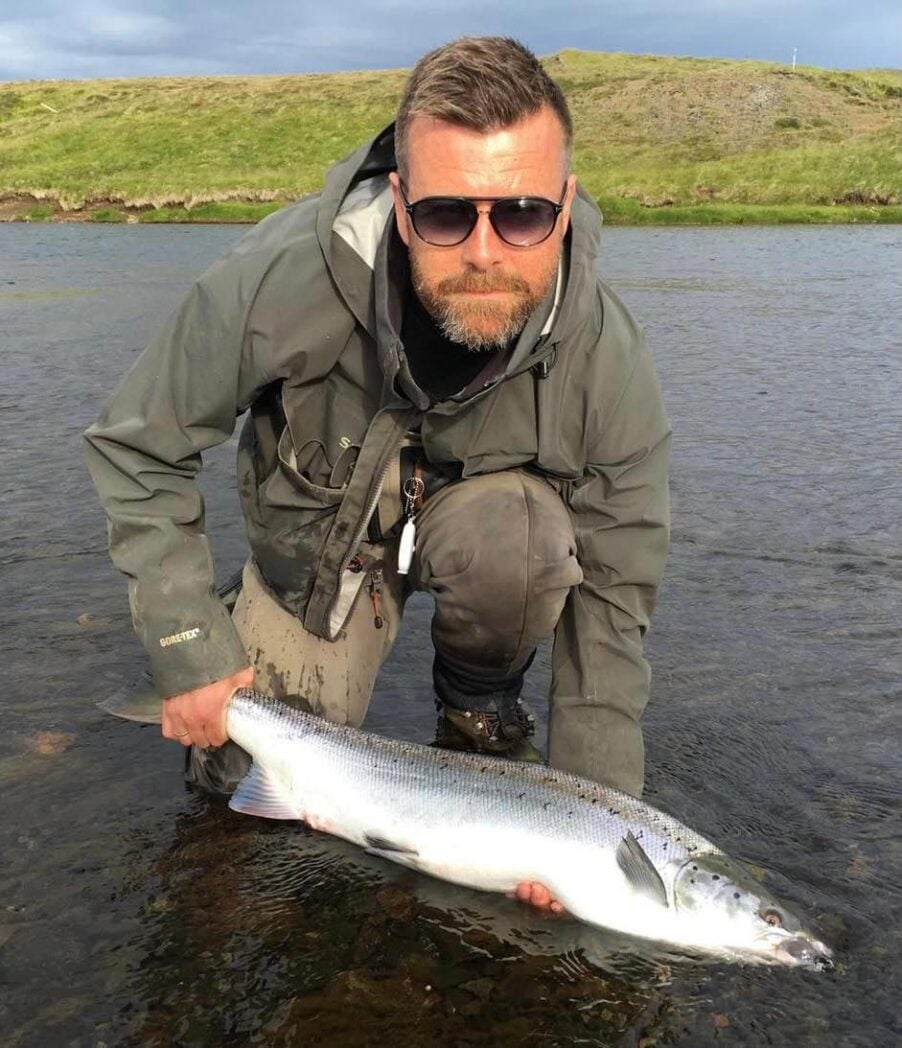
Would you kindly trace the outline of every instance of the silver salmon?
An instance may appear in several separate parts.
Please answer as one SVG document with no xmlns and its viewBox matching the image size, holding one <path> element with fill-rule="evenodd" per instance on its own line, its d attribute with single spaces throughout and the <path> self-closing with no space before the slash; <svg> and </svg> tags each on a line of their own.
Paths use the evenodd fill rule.
<svg viewBox="0 0 902 1048">
<path fill-rule="evenodd" d="M 248 690 L 237 691 L 227 710 L 228 735 L 253 757 L 253 766 L 229 802 L 234 810 L 271 819 L 301 819 L 316 829 L 341 837 L 378 856 L 450 882 L 492 892 L 509 892 L 522 882 L 541 882 L 579 921 L 630 935 L 727 957 L 819 969 L 832 967 L 831 950 L 803 927 L 799 919 L 711 842 L 666 814 L 620 791 L 544 766 L 444 750 L 393 740 L 325 721 Z"/>
</svg>

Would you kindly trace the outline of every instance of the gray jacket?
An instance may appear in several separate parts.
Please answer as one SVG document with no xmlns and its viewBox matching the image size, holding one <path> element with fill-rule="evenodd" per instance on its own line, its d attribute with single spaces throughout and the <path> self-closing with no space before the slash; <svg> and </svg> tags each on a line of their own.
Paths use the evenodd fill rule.
<svg viewBox="0 0 902 1048">
<path fill-rule="evenodd" d="M 419 423 L 425 455 L 435 467 L 455 479 L 516 467 L 543 473 L 556 486 L 574 521 L 584 582 L 572 592 L 555 634 L 552 699 L 558 710 L 590 710 L 593 733 L 624 722 L 635 737 L 650 682 L 641 647 L 668 547 L 667 469 L 669 432 L 649 352 L 626 308 L 595 275 L 601 216 L 582 190 L 576 196 L 558 284 L 521 333 L 504 375 L 476 395 L 432 404 L 412 379 L 401 340 L 397 247 L 387 173 L 394 166 L 392 127 L 331 169 L 322 192 L 268 216 L 198 280 L 159 336 L 144 351 L 85 435 L 87 461 L 108 516 L 111 558 L 129 578 L 132 615 L 162 695 L 177 694 L 225 677 L 248 663 L 243 646 L 216 592 L 201 497 L 195 482 L 203 451 L 230 438 L 239 415 L 248 410 L 239 449 L 239 490 L 254 558 L 281 601 L 317 635 L 334 638 L 362 579 L 346 569 L 366 532 L 384 474 L 408 428 Z"/>
</svg>

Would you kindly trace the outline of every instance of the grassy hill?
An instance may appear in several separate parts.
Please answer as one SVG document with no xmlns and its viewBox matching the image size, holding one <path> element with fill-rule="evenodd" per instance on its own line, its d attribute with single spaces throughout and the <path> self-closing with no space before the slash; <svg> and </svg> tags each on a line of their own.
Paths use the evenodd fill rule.
<svg viewBox="0 0 902 1048">
<path fill-rule="evenodd" d="M 902 71 L 843 72 L 759 62 L 596 53 L 566 50 L 544 60 L 567 93 L 575 119 L 575 169 L 612 222 L 799 221 L 902 221 L 900 126 L 902 111 Z M 291 76 L 209 77 L 27 82 L 0 85 L 0 218 L 183 221 L 250 221 L 320 185 L 326 168 L 392 119 L 406 73 L 392 70 Z"/>
</svg>

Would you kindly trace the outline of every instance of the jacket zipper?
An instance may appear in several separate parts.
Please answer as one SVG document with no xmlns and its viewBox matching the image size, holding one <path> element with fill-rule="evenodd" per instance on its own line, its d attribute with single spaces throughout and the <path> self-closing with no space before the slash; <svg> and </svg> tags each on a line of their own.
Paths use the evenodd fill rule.
<svg viewBox="0 0 902 1048">
<path fill-rule="evenodd" d="M 364 505 L 364 511 L 361 517 L 360 522 L 352 538 L 348 551 L 348 557 L 345 567 L 348 567 L 357 555 L 358 548 L 368 527 L 382 492 L 383 486 L 391 465 L 393 454 L 397 453 L 403 441 L 403 434 L 401 440 L 392 454 L 388 456 L 377 474 L 374 484 Z"/>
<path fill-rule="evenodd" d="M 382 614 L 382 603 L 383 573 L 380 568 L 374 568 L 370 574 L 370 579 L 369 586 L 374 615 L 374 625 L 376 629 L 382 629 L 384 622 Z"/>
<path fill-rule="evenodd" d="M 381 629 L 385 623 L 382 613 L 383 573 L 381 568 L 375 566 L 367 572 L 366 583 L 373 607 L 374 619 L 374 625 L 376 629 Z M 369 564 L 379 563 L 371 559 L 367 560 L 364 556 L 357 554 L 349 562 L 346 569 L 355 574 L 365 571 Z"/>
</svg>

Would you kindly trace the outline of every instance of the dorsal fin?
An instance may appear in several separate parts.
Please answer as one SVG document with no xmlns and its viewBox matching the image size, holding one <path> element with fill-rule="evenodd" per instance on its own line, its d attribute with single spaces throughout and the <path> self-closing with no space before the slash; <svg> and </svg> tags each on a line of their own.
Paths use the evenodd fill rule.
<svg viewBox="0 0 902 1048">
<path fill-rule="evenodd" d="M 638 893 L 643 894 L 664 907 L 668 906 L 666 889 L 663 880 L 649 857 L 631 831 L 623 839 L 616 852 L 617 862 L 629 883 Z"/>
</svg>

